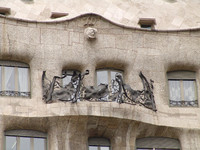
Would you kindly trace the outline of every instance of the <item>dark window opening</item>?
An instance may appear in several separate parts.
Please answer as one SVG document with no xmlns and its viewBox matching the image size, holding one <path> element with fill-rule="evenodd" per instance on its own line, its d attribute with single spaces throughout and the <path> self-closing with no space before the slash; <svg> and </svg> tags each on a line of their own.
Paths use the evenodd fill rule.
<svg viewBox="0 0 200 150">
<path fill-rule="evenodd" d="M 154 18 L 140 18 L 138 24 L 139 24 L 141 28 L 146 29 L 147 29 L 151 30 L 155 28 L 156 22 Z"/>
<path fill-rule="evenodd" d="M 11 8 L 1 7 L 0 8 L 0 15 L 9 15 L 11 10 L 9 9 Z"/>
<path fill-rule="evenodd" d="M 141 25 L 141 28 L 150 29 L 152 28 L 152 25 Z"/>
<path fill-rule="evenodd" d="M 52 12 L 50 18 L 54 19 L 63 17 L 68 16 L 68 13 L 54 12 Z"/>
</svg>

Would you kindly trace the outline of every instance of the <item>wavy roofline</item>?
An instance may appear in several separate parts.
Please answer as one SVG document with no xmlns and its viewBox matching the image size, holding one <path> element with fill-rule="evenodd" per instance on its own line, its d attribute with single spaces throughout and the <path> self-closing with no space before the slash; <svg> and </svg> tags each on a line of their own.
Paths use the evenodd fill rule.
<svg viewBox="0 0 200 150">
<path fill-rule="evenodd" d="M 86 16 L 92 15 L 100 17 L 104 19 L 112 24 L 116 25 L 123 28 L 136 30 L 140 31 L 155 32 L 182 32 L 199 31 L 200 29 L 200 27 L 195 27 L 184 29 L 165 29 L 167 30 L 159 29 L 151 29 L 153 30 L 146 29 L 135 27 L 130 26 L 115 22 L 99 14 L 95 13 L 83 13 L 85 14 L 81 14 L 74 17 L 69 18 L 65 18 L 61 20 L 59 20 L 60 18 L 59 19 L 49 20 L 41 21 L 33 20 L 18 18 L 7 16 L 1 15 L 0 13 L 0 18 L 4 18 L 5 19 L 18 21 L 32 23 L 60 23 L 68 21 L 70 21 Z"/>
</svg>

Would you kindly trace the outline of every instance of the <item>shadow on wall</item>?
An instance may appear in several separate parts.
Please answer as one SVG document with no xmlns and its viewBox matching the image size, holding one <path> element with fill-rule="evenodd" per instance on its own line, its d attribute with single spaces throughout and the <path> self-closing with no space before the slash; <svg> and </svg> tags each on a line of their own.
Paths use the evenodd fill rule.
<svg viewBox="0 0 200 150">
<path fill-rule="evenodd" d="M 27 4 L 33 4 L 34 2 L 34 0 L 20 0 L 23 2 Z"/>
<path fill-rule="evenodd" d="M 177 0 L 165 0 L 166 2 L 173 3 L 177 2 Z"/>
</svg>

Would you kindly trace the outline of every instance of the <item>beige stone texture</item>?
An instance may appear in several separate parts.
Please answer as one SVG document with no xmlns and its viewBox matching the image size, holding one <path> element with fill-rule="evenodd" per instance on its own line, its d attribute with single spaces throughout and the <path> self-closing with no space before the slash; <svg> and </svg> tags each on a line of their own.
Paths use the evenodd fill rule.
<svg viewBox="0 0 200 150">
<path fill-rule="evenodd" d="M 11 13 L 7 16 L 22 19 L 36 21 L 47 21 L 56 22 L 60 20 L 67 20 L 87 13 L 91 13 L 98 14 L 115 23 L 131 27 L 139 27 L 138 22 L 140 18 L 156 18 L 156 24 L 155 28 L 158 29 L 167 30 L 182 29 L 199 28 L 200 18 L 200 12 L 199 10 L 200 4 L 198 0 L 135 0 L 79 0 L 59 0 L 61 1 L 55 0 L 0 0 L 0 6 L 2 7 L 11 8 Z M 68 13 L 68 15 L 60 18 L 54 19 L 50 18 L 52 12 L 64 13 Z"/>
<path fill-rule="evenodd" d="M 45 23 L 23 21 L 1 17 L 0 20 L 0 59 L 21 61 L 30 65 L 31 79 L 31 98 L 0 97 L 0 150 L 3 150 L 4 131 L 14 129 L 29 129 L 43 131 L 48 133 L 48 146 L 49 150 L 87 150 L 87 145 L 88 137 L 105 137 L 111 139 L 112 150 L 130 150 L 135 148 L 135 139 L 143 137 L 150 137 L 154 136 L 175 138 L 179 139 L 183 150 L 196 150 L 200 149 L 200 111 L 199 107 L 188 107 L 184 108 L 176 107 L 169 107 L 169 99 L 166 72 L 174 70 L 187 70 L 196 71 L 196 75 L 198 91 L 198 102 L 199 104 L 200 58 L 200 34 L 199 29 L 194 30 L 176 31 L 148 31 L 132 29 L 118 26 L 96 15 L 87 15 L 68 21 Z M 139 105 L 120 104 L 113 102 L 94 102 L 82 101 L 76 103 L 55 101 L 47 105 L 42 99 L 42 88 L 41 81 L 42 73 L 45 69 L 49 78 L 56 75 L 61 75 L 62 69 L 77 69 L 81 71 L 88 69 L 90 70 L 90 74 L 84 78 L 84 85 L 95 85 L 95 69 L 105 67 L 120 69 L 124 70 L 124 75 L 125 83 L 129 84 L 133 89 L 142 89 L 142 84 L 138 75 L 141 70 L 147 78 L 154 80 L 154 92 L 157 112 L 150 110 Z M 88 25 L 88 19 L 97 22 L 92 26 L 98 30 L 97 35 L 95 40 L 89 40 L 84 37 L 84 30 Z M 160 2 L 156 0 L 155 3 L 162 6 L 167 1 Z M 6 6 L 11 5 L 10 1 Z M 126 5 L 119 5 L 126 8 Z M 20 5 L 25 5 L 22 1 Z"/>
</svg>

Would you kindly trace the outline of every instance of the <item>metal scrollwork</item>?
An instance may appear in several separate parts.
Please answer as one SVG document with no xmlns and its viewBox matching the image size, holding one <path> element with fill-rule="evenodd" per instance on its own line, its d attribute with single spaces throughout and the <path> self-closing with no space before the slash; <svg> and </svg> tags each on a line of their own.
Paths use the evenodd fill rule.
<svg viewBox="0 0 200 150">
<path fill-rule="evenodd" d="M 85 72 L 81 74 L 74 71 L 71 80 L 68 85 L 62 86 L 59 81 L 66 77 L 68 75 L 67 73 L 60 77 L 58 76 L 54 76 L 52 81 L 48 80 L 46 77 L 46 73 L 47 72 L 43 71 L 42 79 L 43 93 L 43 98 L 47 104 L 55 100 L 66 101 L 70 101 L 74 103 L 78 100 L 97 101 L 110 102 L 125 103 L 134 105 L 138 104 L 143 106 L 154 111 L 157 111 L 154 99 L 153 90 L 153 80 L 148 81 L 145 76 L 140 71 L 139 76 L 140 77 L 143 85 L 143 89 L 141 90 L 134 90 L 128 85 L 124 83 L 123 79 L 121 74 L 116 73 L 115 78 L 112 82 L 111 85 L 107 84 L 101 84 L 97 86 L 89 86 L 87 87 L 83 86 L 82 81 L 85 76 L 89 74 L 89 73 L 88 69 Z"/>
<path fill-rule="evenodd" d="M 117 86 L 118 88 L 114 88 L 114 86 L 116 87 L 116 85 L 114 83 L 112 84 L 114 91 L 111 96 L 112 101 L 115 101 L 119 103 L 126 103 L 135 105 L 136 104 L 142 105 L 147 108 L 154 110 L 152 111 L 157 111 L 154 99 L 153 90 L 153 80 L 150 80 L 150 84 L 144 75 L 143 75 L 141 71 L 139 75 L 142 81 L 143 85 L 143 90 L 134 90 L 128 85 L 124 83 L 123 82 L 122 76 L 120 74 L 116 74 L 115 76 L 115 80 L 112 82 L 117 82 L 118 86 Z"/>
<path fill-rule="evenodd" d="M 61 84 L 58 80 L 63 79 L 68 75 L 67 73 L 60 77 L 58 76 L 54 76 L 52 81 L 48 80 L 46 76 L 46 71 L 43 71 L 42 79 L 43 93 L 43 98 L 47 104 L 53 101 L 53 100 L 68 101 L 77 102 L 77 100 L 81 98 L 80 97 L 81 92 L 80 92 L 82 84 L 82 81 L 85 75 L 89 74 L 89 70 L 86 70 L 83 74 L 74 72 L 71 79 L 71 82 L 68 82 L 70 83 L 64 86 L 62 85 Z"/>
</svg>

